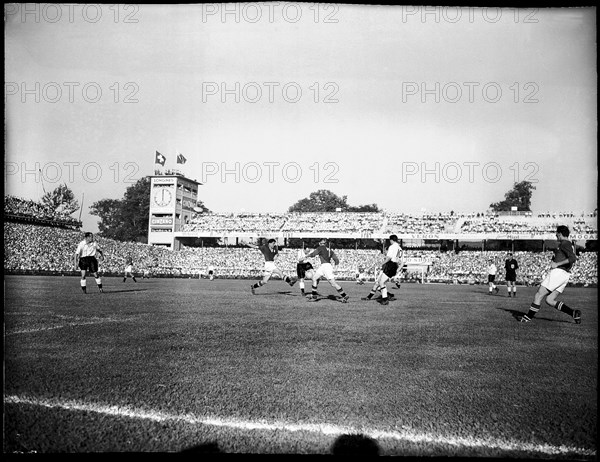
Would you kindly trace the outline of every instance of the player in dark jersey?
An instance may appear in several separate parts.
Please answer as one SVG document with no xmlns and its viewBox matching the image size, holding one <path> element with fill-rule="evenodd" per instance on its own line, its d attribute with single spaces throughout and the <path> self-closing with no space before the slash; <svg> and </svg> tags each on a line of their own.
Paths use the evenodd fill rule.
<svg viewBox="0 0 600 462">
<path fill-rule="evenodd" d="M 251 247 L 260 250 L 265 259 L 265 263 L 262 280 L 259 281 L 251 286 L 251 291 L 254 296 L 256 289 L 266 284 L 273 274 L 280 277 L 292 287 L 296 281 L 286 275 L 276 266 L 274 259 L 278 254 L 278 250 L 275 239 L 269 239 L 266 245 L 257 245 L 250 243 L 245 244 Z"/>
<path fill-rule="evenodd" d="M 554 250 L 554 255 L 551 262 L 551 268 L 541 283 L 527 314 L 526 314 L 517 319 L 521 322 L 530 322 L 540 309 L 542 301 L 546 296 L 546 303 L 550 306 L 572 317 L 577 324 L 581 324 L 581 314 L 580 310 L 574 310 L 561 301 L 557 301 L 556 297 L 561 294 L 569 281 L 571 268 L 577 259 L 572 243 L 567 239 L 570 233 L 567 226 L 562 225 L 557 227 L 556 235 L 558 242 L 558 248 Z"/>
<path fill-rule="evenodd" d="M 505 277 L 507 285 L 508 297 L 512 296 L 516 298 L 516 279 L 517 275 L 516 271 L 519 267 L 516 259 L 514 259 L 513 254 L 509 252 L 506 259 L 505 264 L 505 269 L 506 273 Z M 512 287 L 512 293 L 510 292 Z"/>
<path fill-rule="evenodd" d="M 321 277 L 325 277 L 330 284 L 340 295 L 340 301 L 343 303 L 347 303 L 349 298 L 341 286 L 337 283 L 335 279 L 331 262 L 333 260 L 336 266 L 339 265 L 339 260 L 335 253 L 331 249 L 326 246 L 327 240 L 322 238 L 319 242 L 319 246 L 312 252 L 307 255 L 308 258 L 319 256 L 321 263 L 318 269 L 314 273 L 312 279 L 312 290 L 311 295 L 308 300 L 313 302 L 318 300 L 317 295 L 318 284 Z"/>
</svg>

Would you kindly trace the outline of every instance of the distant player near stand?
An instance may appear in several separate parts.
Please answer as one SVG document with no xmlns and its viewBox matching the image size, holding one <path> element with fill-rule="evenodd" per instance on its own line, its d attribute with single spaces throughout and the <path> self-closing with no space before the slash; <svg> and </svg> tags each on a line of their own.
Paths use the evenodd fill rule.
<svg viewBox="0 0 600 462">
<path fill-rule="evenodd" d="M 487 268 L 488 282 L 489 290 L 488 294 L 491 295 L 494 290 L 496 294 L 499 292 L 499 288 L 496 286 L 495 281 L 496 276 L 497 272 L 497 268 L 492 258 L 489 259 L 489 264 Z"/>
<path fill-rule="evenodd" d="M 317 291 L 320 278 L 325 277 L 330 284 L 340 295 L 340 301 L 343 303 L 348 303 L 349 298 L 341 286 L 336 282 L 331 261 L 333 260 L 336 266 L 339 265 L 339 260 L 336 254 L 329 248 L 327 248 L 327 239 L 321 239 L 317 248 L 306 256 L 309 258 L 319 256 L 321 263 L 318 269 L 313 274 L 312 280 L 311 295 L 308 300 L 309 301 L 313 302 L 318 300 L 318 293 Z"/>
<path fill-rule="evenodd" d="M 275 239 L 269 239 L 266 245 L 258 245 L 250 243 L 246 243 L 247 246 L 260 250 L 265 259 L 265 264 L 263 274 L 263 279 L 252 285 L 251 286 L 251 291 L 254 296 L 256 289 L 266 284 L 273 274 L 280 277 L 292 287 L 296 281 L 291 279 L 289 276 L 284 274 L 276 265 L 274 259 L 278 254 L 278 250 Z"/>
<path fill-rule="evenodd" d="M 101 279 L 98 275 L 98 261 L 95 254 L 99 254 L 103 259 L 103 253 L 94 240 L 94 235 L 90 232 L 85 232 L 85 239 L 79 243 L 74 256 L 74 262 L 75 268 L 81 270 L 81 278 L 80 282 L 81 288 L 84 293 L 87 293 L 86 282 L 86 273 L 89 271 L 93 276 L 100 292 L 103 293 L 102 283 Z"/>
<path fill-rule="evenodd" d="M 390 235 L 391 244 L 388 249 L 382 267 L 381 271 L 376 279 L 374 284 L 370 292 L 367 296 L 362 298 L 362 300 L 371 300 L 378 290 L 381 290 L 381 299 L 380 303 L 383 305 L 389 305 L 389 300 L 387 288 L 387 281 L 390 280 L 396 276 L 398 268 L 403 266 L 403 251 L 399 244 L 397 235 Z"/>
<path fill-rule="evenodd" d="M 513 255 L 510 251 L 505 262 L 505 267 L 506 275 L 505 277 L 507 285 L 508 297 L 516 297 L 516 281 L 517 275 L 516 271 L 519 267 L 516 259 L 514 259 Z M 511 292 L 511 287 L 512 289 L 512 295 Z"/>
<path fill-rule="evenodd" d="M 299 249 L 297 255 L 297 277 L 302 295 L 305 296 L 305 284 L 304 279 L 307 278 L 312 280 L 314 273 L 314 268 L 311 262 L 307 259 L 305 249 Z"/>
<path fill-rule="evenodd" d="M 367 274 L 366 276 L 365 270 L 363 266 L 358 266 L 356 272 L 356 284 L 363 285 L 367 279 Z"/>
<path fill-rule="evenodd" d="M 527 314 L 526 314 L 517 319 L 521 322 L 530 322 L 540 309 L 542 301 L 546 296 L 546 304 L 572 317 L 576 324 L 581 324 L 581 314 L 580 310 L 574 310 L 561 301 L 557 301 L 556 297 L 560 295 L 566 287 L 570 277 L 570 271 L 577 258 L 572 244 L 568 239 L 570 232 L 567 226 L 562 225 L 557 227 L 556 235 L 558 242 L 558 247 L 554 251 L 554 255 L 551 262 L 550 270 L 541 283 Z"/>
<path fill-rule="evenodd" d="M 215 269 L 213 265 L 212 264 L 208 266 L 208 276 L 209 280 L 213 280 L 215 276 Z"/>
<path fill-rule="evenodd" d="M 134 282 L 137 282 L 134 274 L 133 273 L 133 261 L 131 255 L 126 256 L 126 265 L 125 267 L 123 281 L 121 282 L 126 282 L 127 278 L 130 277 L 132 278 Z"/>
</svg>

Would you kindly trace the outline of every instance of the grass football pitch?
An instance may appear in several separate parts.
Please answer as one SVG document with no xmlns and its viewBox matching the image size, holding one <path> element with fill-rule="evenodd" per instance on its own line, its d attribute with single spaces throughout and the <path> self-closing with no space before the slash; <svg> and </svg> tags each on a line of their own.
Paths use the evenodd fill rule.
<svg viewBox="0 0 600 462">
<path fill-rule="evenodd" d="M 518 323 L 513 315 L 526 312 L 536 289 L 519 287 L 516 298 L 508 298 L 503 285 L 498 295 L 488 295 L 487 286 L 406 284 L 389 290 L 397 297 L 386 306 L 359 298 L 367 294 L 371 286 L 341 281 L 351 299 L 346 305 L 334 299 L 335 292 L 325 280 L 319 284 L 320 299 L 312 304 L 302 297 L 297 284 L 292 288 L 278 279 L 250 294 L 250 280 L 137 279 L 103 278 L 104 294 L 99 294 L 93 278 L 88 277 L 88 294 L 81 293 L 78 277 L 5 276 L 4 341 L 4 453 L 137 452 L 327 454 L 527 458 L 596 460 L 598 299 L 596 289 L 566 288 L 562 301 L 583 312 L 581 325 L 545 304 L 532 323 Z"/>
</svg>

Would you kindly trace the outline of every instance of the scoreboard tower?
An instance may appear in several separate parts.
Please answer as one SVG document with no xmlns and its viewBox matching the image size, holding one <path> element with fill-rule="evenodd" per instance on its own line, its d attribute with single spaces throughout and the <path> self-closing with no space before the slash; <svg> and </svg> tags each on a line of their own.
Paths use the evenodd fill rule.
<svg viewBox="0 0 600 462">
<path fill-rule="evenodd" d="M 148 244 L 167 247 L 171 250 L 179 250 L 180 243 L 175 238 L 175 233 L 181 230 L 182 226 L 190 221 L 198 200 L 198 187 L 202 184 L 178 174 L 167 174 L 151 176 L 151 186 L 148 231 Z"/>
</svg>

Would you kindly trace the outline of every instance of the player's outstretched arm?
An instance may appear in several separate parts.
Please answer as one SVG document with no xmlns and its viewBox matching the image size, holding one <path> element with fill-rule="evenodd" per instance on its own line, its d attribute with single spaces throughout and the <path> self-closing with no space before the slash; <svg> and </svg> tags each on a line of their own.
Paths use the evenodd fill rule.
<svg viewBox="0 0 600 462">
<path fill-rule="evenodd" d="M 258 245 L 250 241 L 240 240 L 240 244 L 254 249 L 258 249 L 259 247 Z"/>
</svg>

